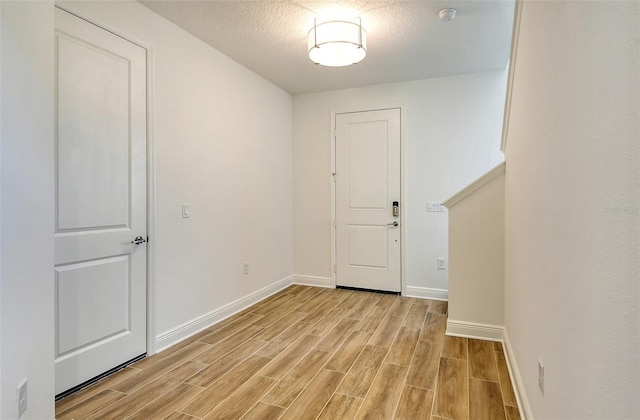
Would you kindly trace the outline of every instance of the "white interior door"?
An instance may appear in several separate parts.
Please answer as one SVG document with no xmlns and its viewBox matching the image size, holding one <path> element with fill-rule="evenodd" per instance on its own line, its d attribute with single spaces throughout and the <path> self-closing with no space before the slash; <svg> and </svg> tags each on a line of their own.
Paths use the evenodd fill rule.
<svg viewBox="0 0 640 420">
<path fill-rule="evenodd" d="M 400 147 L 400 109 L 385 110 L 340 114 L 336 115 L 336 280 L 337 286 L 344 286 L 397 292 L 401 292 L 401 269 L 400 212 L 394 215 L 393 202 L 400 204 L 401 186 Z"/>
<path fill-rule="evenodd" d="M 146 53 L 144 49 L 62 10 L 56 9 L 56 167 L 55 262 L 55 363 L 56 395 L 146 352 L 146 243 L 133 244 L 132 240 L 138 236 L 146 240 Z"/>
</svg>

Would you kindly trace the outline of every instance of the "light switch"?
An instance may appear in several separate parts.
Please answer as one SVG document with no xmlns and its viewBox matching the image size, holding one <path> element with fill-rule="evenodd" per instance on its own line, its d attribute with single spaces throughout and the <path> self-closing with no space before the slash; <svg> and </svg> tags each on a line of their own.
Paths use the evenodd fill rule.
<svg viewBox="0 0 640 420">
<path fill-rule="evenodd" d="M 444 212 L 446 211 L 446 207 L 440 202 L 432 201 L 428 201 L 427 204 L 427 212 Z"/>
<path fill-rule="evenodd" d="M 190 205 L 189 203 L 186 203 L 182 204 L 182 218 L 190 218 Z"/>
</svg>

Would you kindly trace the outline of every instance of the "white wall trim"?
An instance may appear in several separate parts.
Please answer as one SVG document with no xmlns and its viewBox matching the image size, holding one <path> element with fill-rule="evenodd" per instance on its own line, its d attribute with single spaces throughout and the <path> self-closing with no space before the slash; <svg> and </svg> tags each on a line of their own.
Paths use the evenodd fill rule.
<svg viewBox="0 0 640 420">
<path fill-rule="evenodd" d="M 522 8 L 523 4 L 523 0 L 516 0 L 515 5 L 513 26 L 508 74 L 506 94 L 505 97 L 505 106 L 503 118 L 503 126 L 501 142 L 501 151 L 506 154 L 507 140 L 510 114 L 511 102 L 515 73 L 519 35 Z"/>
<path fill-rule="evenodd" d="M 304 275 L 293 275 L 293 283 L 296 284 L 311 286 L 329 288 L 333 288 L 334 286 L 332 278 L 328 277 L 308 276 Z"/>
<path fill-rule="evenodd" d="M 405 296 L 409 297 L 426 299 L 448 301 L 448 290 L 444 289 L 426 288 L 424 287 L 408 286 L 408 284 L 405 288 Z"/>
<path fill-rule="evenodd" d="M 157 336 L 155 342 L 155 349 L 159 352 L 223 320 L 270 296 L 287 287 L 293 284 L 293 276 L 289 276 L 268 286 L 201 316 L 163 333 Z"/>
<path fill-rule="evenodd" d="M 152 48 L 152 45 L 122 30 L 118 27 L 108 23 L 98 14 L 92 11 L 83 9 L 81 4 L 77 5 L 72 2 L 55 0 L 55 7 L 56 7 L 105 30 L 114 34 L 144 49 L 148 50 Z"/>
<path fill-rule="evenodd" d="M 337 112 L 333 111 L 330 114 L 330 166 L 330 183 L 331 205 L 331 221 L 330 219 L 331 227 L 331 266 L 330 270 L 331 274 L 331 283 L 333 287 L 337 287 L 337 255 L 336 244 L 337 240 L 336 209 L 336 176 L 333 174 L 336 174 L 336 126 L 335 121 Z"/>
<path fill-rule="evenodd" d="M 505 173 L 506 165 L 506 161 L 501 163 L 470 184 L 454 195 L 443 202 L 443 205 L 449 208 L 460 202 L 464 199 L 501 174 Z"/>
<path fill-rule="evenodd" d="M 155 71 L 154 52 L 151 46 L 146 48 L 147 62 L 147 236 L 149 239 L 147 246 L 147 355 L 155 354 L 156 350 L 155 344 L 156 326 L 156 300 L 155 296 L 156 284 L 155 278 L 156 256 L 156 157 L 155 130 Z"/>
<path fill-rule="evenodd" d="M 526 420 L 534 418 L 530 405 L 526 396 L 524 384 L 517 365 L 506 328 L 505 329 L 503 335 L 503 342 L 507 364 L 510 376 L 514 389 L 518 406 L 520 413 L 521 419 Z"/>
<path fill-rule="evenodd" d="M 468 322 L 464 321 L 448 320 L 447 322 L 446 335 L 453 336 L 477 339 L 502 342 L 504 335 L 504 327 L 495 325 Z"/>
</svg>

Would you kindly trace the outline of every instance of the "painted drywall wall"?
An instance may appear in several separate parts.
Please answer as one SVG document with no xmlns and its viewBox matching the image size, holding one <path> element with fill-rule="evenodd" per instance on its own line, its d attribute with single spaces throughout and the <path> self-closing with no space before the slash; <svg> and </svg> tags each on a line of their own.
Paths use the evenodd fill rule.
<svg viewBox="0 0 640 420">
<path fill-rule="evenodd" d="M 1 154 L 2 146 L 2 97 L 1 93 L 2 91 L 2 63 L 3 59 L 2 52 L 2 39 L 3 39 L 1 27 L 0 28 L 0 187 L 2 183 L 2 152 Z M 0 211 L 0 305 L 2 301 L 2 258 L 2 212 Z M 0 309 L 0 395 L 4 395 L 2 393 L 3 387 L 1 378 L 2 376 L 2 334 L 3 331 L 2 326 L 2 312 Z M 2 205 L 2 188 L 0 188 L 0 209 Z M 0 416 L 2 413 L 3 402 L 0 397 Z M 2 7 L 0 7 L 0 23 L 2 20 Z"/>
<path fill-rule="evenodd" d="M 154 138 L 157 181 L 155 237 L 151 238 L 156 248 L 155 315 L 153 322 L 159 335 L 292 275 L 292 97 L 135 2 L 76 2 L 62 5 L 122 35 L 128 36 L 151 50 L 152 106 L 154 119 L 149 122 Z M 23 418 L 54 418 L 53 323 L 53 183 L 53 56 L 54 2 L 1 2 L 1 35 L 1 182 L 1 321 L 0 348 L 1 392 L 0 418 L 17 418 L 15 388 L 25 378 L 29 379 L 29 407 Z M 192 207 L 191 219 L 181 219 L 181 204 L 189 201 Z M 250 261 L 250 274 L 242 275 L 242 262 Z"/>
<path fill-rule="evenodd" d="M 586 2 L 523 2 L 506 153 L 508 165 L 506 174 L 505 217 L 505 320 L 512 361 L 532 415 L 538 419 L 589 419 L 640 418 L 640 182 L 640 2 Z M 545 365 L 544 397 L 538 389 L 538 359 Z"/>
<path fill-rule="evenodd" d="M 473 327 L 495 326 L 497 331 L 504 327 L 504 186 L 505 180 L 504 163 L 449 200 L 452 204 L 446 203 L 449 207 L 449 291 L 448 324 L 457 324 L 458 333 L 473 335 Z M 466 323 L 468 331 L 464 331 Z M 448 333 L 453 331 L 448 327 Z"/>
<path fill-rule="evenodd" d="M 155 141 L 156 163 L 156 203 L 155 258 L 155 332 L 160 336 L 278 281 L 288 278 L 292 273 L 292 98 L 289 94 L 238 64 L 136 2 L 63 2 L 62 5 L 97 23 L 149 46 L 152 52 L 154 121 L 151 128 Z M 191 204 L 191 218 L 181 218 L 182 203 Z M 243 275 L 243 264 L 249 261 L 250 273 Z"/>
<path fill-rule="evenodd" d="M 21 2 L 1 1 L 0 5 L 1 13 L 1 109 L 0 114 L 1 136 L 1 183 L 0 262 L 1 270 L 0 335 L 1 339 L 0 356 L 0 419 L 17 419 L 16 388 L 24 379 L 28 379 L 28 407 L 22 419 L 50 419 L 54 417 L 53 322 L 53 216 L 54 208 L 52 176 L 53 172 L 53 2 Z"/>
<path fill-rule="evenodd" d="M 3 39 L 1 27 L 0 28 L 0 187 L 2 183 L 2 126 L 2 94 L 1 96 L 2 88 L 2 39 Z M 2 301 L 2 258 L 2 212 L 0 211 L 0 305 Z M 0 309 L 0 379 L 2 376 L 2 334 L 3 331 L 2 326 L 2 312 Z M 0 188 L 0 209 L 2 205 L 2 188 Z M 0 397 L 0 416 L 2 413 L 3 402 Z M 0 395 L 4 395 L 2 393 L 3 388 L 1 378 L 0 380 Z M 0 22 L 2 22 L 2 7 L 0 7 Z"/>
<path fill-rule="evenodd" d="M 427 201 L 443 201 L 502 161 L 503 156 L 499 150 L 506 84 L 506 70 L 498 70 L 481 73 L 294 96 L 293 136 L 294 182 L 294 271 L 296 275 L 314 278 L 331 278 L 331 112 L 362 110 L 399 105 L 404 107 L 404 122 L 403 133 L 404 155 L 403 160 L 405 203 L 401 203 L 404 213 L 404 232 L 405 286 L 410 287 L 413 293 L 437 293 L 448 288 L 447 271 L 437 269 L 437 257 L 447 257 L 447 213 L 426 213 Z"/>
</svg>

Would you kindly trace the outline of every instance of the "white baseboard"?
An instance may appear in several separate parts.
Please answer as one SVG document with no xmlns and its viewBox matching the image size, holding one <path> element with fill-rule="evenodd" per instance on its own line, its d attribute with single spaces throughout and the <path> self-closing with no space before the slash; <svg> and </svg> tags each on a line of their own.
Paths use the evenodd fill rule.
<svg viewBox="0 0 640 420">
<path fill-rule="evenodd" d="M 446 335 L 478 339 L 490 341 L 497 341 L 502 342 L 504 335 L 504 327 L 495 325 L 472 323 L 464 321 L 458 321 L 449 319 L 447 322 Z"/>
<path fill-rule="evenodd" d="M 255 292 L 183 324 L 177 327 L 158 335 L 155 341 L 155 347 L 157 353 L 215 324 L 243 310 L 252 305 L 293 284 L 293 276 L 289 276 Z"/>
<path fill-rule="evenodd" d="M 505 328 L 503 342 L 507 364 L 517 401 L 521 419 L 525 420 L 534 419 L 526 394 L 524 384 L 517 365 L 507 331 Z"/>
<path fill-rule="evenodd" d="M 298 275 L 293 275 L 293 283 L 296 284 L 312 286 L 329 288 L 333 288 L 332 282 L 331 278 L 323 277 L 312 276 Z"/>
<path fill-rule="evenodd" d="M 444 301 L 448 300 L 448 290 L 442 289 L 429 288 L 421 287 L 409 286 L 405 286 L 405 296 L 410 297 Z"/>
</svg>

